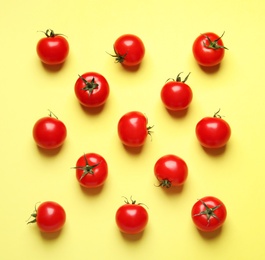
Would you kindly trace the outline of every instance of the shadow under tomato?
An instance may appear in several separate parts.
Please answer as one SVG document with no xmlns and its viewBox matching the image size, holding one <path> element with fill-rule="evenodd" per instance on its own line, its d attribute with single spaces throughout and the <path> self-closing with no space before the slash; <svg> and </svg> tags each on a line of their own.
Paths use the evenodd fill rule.
<svg viewBox="0 0 265 260">
<path fill-rule="evenodd" d="M 183 110 L 176 111 L 170 110 L 166 108 L 167 111 L 170 116 L 177 119 L 178 118 L 182 118 L 186 116 L 188 112 L 189 108 L 187 108 Z"/>
<path fill-rule="evenodd" d="M 123 144 L 124 149 L 129 153 L 133 155 L 137 155 L 140 154 L 143 148 L 143 146 L 137 147 L 130 147 Z"/>
<path fill-rule="evenodd" d="M 104 185 L 98 186 L 100 187 L 92 188 L 88 188 L 84 187 L 79 184 L 80 188 L 83 193 L 84 194 L 88 196 L 96 196 L 101 193 L 104 187 Z"/>
<path fill-rule="evenodd" d="M 42 62 L 41 63 L 42 65 L 45 70 L 51 72 L 57 72 L 61 70 L 65 63 L 63 63 L 55 65 L 49 65 Z"/>
<path fill-rule="evenodd" d="M 79 103 L 81 108 L 87 115 L 92 115 L 92 116 L 96 115 L 95 116 L 101 113 L 104 108 L 105 104 L 102 105 L 98 107 L 86 107 Z"/>
<path fill-rule="evenodd" d="M 197 228 L 199 235 L 200 233 L 201 237 L 205 239 L 205 240 L 209 240 L 214 239 L 219 236 L 220 236 L 220 235 L 222 231 L 222 227 L 218 228 L 217 230 L 210 232 L 205 232 L 198 229 Z"/>
<path fill-rule="evenodd" d="M 144 231 L 141 232 L 137 234 L 127 234 L 120 231 L 121 234 L 124 239 L 128 241 L 138 241 L 143 237 L 144 233 Z"/>
<path fill-rule="evenodd" d="M 200 65 L 199 66 L 204 72 L 208 74 L 212 74 L 218 72 L 219 68 L 220 70 L 221 64 L 221 63 L 218 64 L 214 66 L 208 67 L 207 67 Z"/>
<path fill-rule="evenodd" d="M 202 146 L 202 149 L 209 155 L 215 157 L 215 156 L 219 156 L 225 152 L 227 147 L 226 144 L 225 146 L 218 148 L 207 148 Z"/>
<path fill-rule="evenodd" d="M 42 232 L 40 231 L 42 238 L 46 240 L 53 240 L 58 238 L 62 232 L 62 230 L 60 230 L 56 232 L 48 233 Z"/>
<path fill-rule="evenodd" d="M 45 149 L 38 146 L 37 147 L 38 151 L 43 155 L 48 157 L 52 157 L 58 154 L 61 150 L 63 145 L 59 147 L 54 149 Z"/>
<path fill-rule="evenodd" d="M 134 72 L 138 71 L 141 66 L 141 63 L 135 66 L 129 66 L 123 65 L 121 62 L 122 67 L 127 71 L 130 72 Z"/>
<path fill-rule="evenodd" d="M 162 189 L 165 194 L 169 196 L 178 194 L 182 193 L 183 189 L 184 189 L 184 185 L 172 187 L 168 188 L 159 186 L 156 184 L 155 183 L 155 187 L 158 188 Z"/>
</svg>

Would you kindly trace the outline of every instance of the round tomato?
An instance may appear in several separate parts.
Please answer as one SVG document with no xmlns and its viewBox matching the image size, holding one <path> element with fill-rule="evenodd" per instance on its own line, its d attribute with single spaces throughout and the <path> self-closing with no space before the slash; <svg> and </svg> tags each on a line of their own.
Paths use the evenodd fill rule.
<svg viewBox="0 0 265 260">
<path fill-rule="evenodd" d="M 230 138 L 231 134 L 231 129 L 228 123 L 224 120 L 218 115 L 219 110 L 213 117 L 206 117 L 199 121 L 196 126 L 196 135 L 201 145 L 207 148 L 220 148 L 226 145 L 226 144 Z"/>
<path fill-rule="evenodd" d="M 210 32 L 202 34 L 201 35 L 197 37 L 193 44 L 193 49 L 192 47 L 194 57 L 197 62 L 202 66 L 209 67 L 214 66 L 220 63 L 224 57 L 226 46 L 225 48 L 222 40 L 223 39 L 221 39 L 224 33 L 223 33 L 221 37 L 220 37 L 214 33 Z"/>
<path fill-rule="evenodd" d="M 163 103 L 167 109 L 174 111 L 183 110 L 187 108 L 190 104 L 192 100 L 193 94 L 191 88 L 186 84 L 185 83 L 190 73 L 187 76 L 182 82 L 180 76 L 181 73 L 179 73 L 176 80 L 173 79 L 173 80 L 166 83 L 163 87 L 161 91 L 161 98 Z"/>
<path fill-rule="evenodd" d="M 39 119 L 35 124 L 33 128 L 33 137 L 35 141 L 38 146 L 44 149 L 54 149 L 59 147 L 63 144 L 65 140 L 67 135 L 67 131 L 66 127 L 62 121 L 60 121 L 57 117 L 53 117 L 51 116 L 55 114 L 50 113 L 50 116 Z"/>
<path fill-rule="evenodd" d="M 84 74 L 78 78 L 75 84 L 75 93 L 77 98 L 82 105 L 86 107 L 98 107 L 104 104 L 106 101 L 109 95 L 109 85 L 105 77 L 98 73 L 94 72 L 89 72 Z"/>
<path fill-rule="evenodd" d="M 124 145 L 131 147 L 139 147 L 143 145 L 145 141 L 148 134 L 151 135 L 151 131 L 149 130 L 153 127 L 148 127 L 147 124 L 147 119 L 143 113 L 137 111 L 133 111 L 125 114 L 121 117 L 118 123 L 118 134 L 120 139 Z"/>
<path fill-rule="evenodd" d="M 186 181 L 188 174 L 188 169 L 187 165 L 184 160 L 179 157 L 175 155 L 169 154 L 170 155 L 161 156 L 163 157 L 159 158 L 155 164 L 154 169 L 154 173 L 156 177 L 160 183 L 159 186 L 169 188 L 173 186 L 178 186 L 182 185 Z"/>
<path fill-rule="evenodd" d="M 145 53 L 145 49 L 144 45 L 142 41 L 138 36 L 131 34 L 126 34 L 121 36 L 115 41 L 114 45 L 114 49 L 115 55 L 110 55 L 114 57 L 115 57 L 117 63 L 118 62 L 122 64 L 122 65 L 130 67 L 139 65 L 142 61 L 144 57 Z"/>
<path fill-rule="evenodd" d="M 37 209 L 35 207 L 35 210 L 33 214 L 30 215 L 34 218 L 33 220 L 28 222 L 28 224 L 33 223 L 37 223 L 38 228 L 43 232 L 47 233 L 56 232 L 60 230 L 64 226 L 66 219 L 66 215 L 65 211 L 62 206 L 55 202 L 51 201 L 47 201 L 40 204 Z"/>
<path fill-rule="evenodd" d="M 77 160 L 75 169 L 76 169 L 76 177 L 81 186 L 85 187 L 86 188 L 95 188 L 103 185 L 107 178 L 108 174 L 108 166 L 106 161 L 101 155 L 94 153 L 87 153 L 82 156 Z"/>
<path fill-rule="evenodd" d="M 191 213 L 191 216 L 194 223 L 199 230 L 206 232 L 210 232 L 214 231 L 220 227 L 222 226 L 226 219 L 227 213 L 227 211 L 225 205 L 220 200 L 216 198 L 211 196 L 207 196 L 199 200 L 193 205 Z"/>
<path fill-rule="evenodd" d="M 45 32 L 46 37 L 39 40 L 38 44 L 37 45 L 37 53 L 42 62 L 48 65 L 57 65 L 63 63 L 66 59 L 68 55 L 69 51 L 69 45 L 67 40 L 60 34 L 55 34 L 53 30 L 49 29 Z"/>
<path fill-rule="evenodd" d="M 136 204 L 136 201 L 132 200 L 130 204 L 126 198 L 125 203 L 125 204 L 118 209 L 116 213 L 116 223 L 121 232 L 129 234 L 137 234 L 142 232 L 145 228 L 148 222 L 148 214 L 145 208 L 140 204 Z"/>
</svg>

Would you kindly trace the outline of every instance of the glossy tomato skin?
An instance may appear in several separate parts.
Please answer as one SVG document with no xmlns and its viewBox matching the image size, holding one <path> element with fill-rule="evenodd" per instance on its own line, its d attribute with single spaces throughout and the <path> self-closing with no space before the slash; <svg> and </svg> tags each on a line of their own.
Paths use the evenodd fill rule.
<svg viewBox="0 0 265 260">
<path fill-rule="evenodd" d="M 144 57 L 145 53 L 145 47 L 142 41 L 138 36 L 131 34 L 124 34 L 117 39 L 114 44 L 114 49 L 115 53 L 116 61 L 121 63 L 122 65 L 130 67 L 139 65 L 142 61 Z"/>
<path fill-rule="evenodd" d="M 147 125 L 147 119 L 143 113 L 136 111 L 132 111 L 123 115 L 120 119 L 118 123 L 118 134 L 120 139 L 124 145 L 131 147 L 138 147 L 142 146 L 145 142 L 147 135 L 150 134 L 149 129 L 150 129 Z"/>
<path fill-rule="evenodd" d="M 37 53 L 39 57 L 42 62 L 48 65 L 58 65 L 63 63 L 66 59 L 68 55 L 69 51 L 69 46 L 68 42 L 65 37 L 56 34 L 51 30 L 47 30 L 45 34 L 47 36 L 39 40 L 36 47 Z"/>
<path fill-rule="evenodd" d="M 209 67 L 217 65 L 223 60 L 225 54 L 225 50 L 224 45 L 222 40 L 219 36 L 214 33 L 210 32 L 209 32 L 202 34 L 195 39 L 192 49 L 195 60 L 202 66 L 207 67 Z M 210 41 L 213 42 L 217 40 L 218 39 L 220 39 L 216 42 L 218 46 L 222 46 L 219 48 L 209 48 Z"/>
<path fill-rule="evenodd" d="M 231 129 L 229 125 L 226 121 L 221 118 L 215 117 L 205 117 L 197 123 L 196 128 L 196 134 L 197 138 L 202 146 L 208 148 L 220 148 L 226 145 L 231 135 Z"/>
<path fill-rule="evenodd" d="M 108 176 L 108 165 L 105 159 L 100 155 L 96 153 L 86 153 L 77 160 L 75 170 L 76 168 L 76 177 L 80 185 L 86 188 L 96 188 L 102 186 L 105 182 Z"/>
<path fill-rule="evenodd" d="M 43 232 L 47 233 L 56 232 L 60 230 L 61 230 L 65 223 L 66 219 L 66 215 L 65 211 L 62 206 L 55 202 L 51 201 L 47 201 L 40 204 L 37 210 L 36 222 L 39 229 Z"/>
<path fill-rule="evenodd" d="M 56 118 L 49 116 L 50 117 L 45 117 L 38 120 L 35 124 L 33 128 L 33 137 L 35 141 L 38 146 L 44 149 L 54 149 L 59 147 L 63 144 L 65 140 L 67 135 L 67 131 L 66 127 L 63 122 Z"/>
<path fill-rule="evenodd" d="M 221 227 L 224 223 L 226 219 L 227 215 L 227 211 L 225 206 L 222 201 L 215 197 L 211 196 L 207 196 L 197 201 L 193 206 L 191 212 L 191 216 L 194 223 L 199 230 L 206 232 L 211 232 L 216 230 Z"/>
<path fill-rule="evenodd" d="M 145 228 L 148 222 L 148 214 L 145 208 L 142 206 L 138 204 L 125 204 L 118 209 L 116 213 L 116 223 L 120 231 L 127 234 L 137 234 L 142 232 Z"/>
<path fill-rule="evenodd" d="M 165 187 L 167 188 L 179 186 L 183 185 L 186 180 L 188 176 L 188 168 L 186 162 L 181 158 L 177 156 L 172 154 L 168 154 L 161 157 L 156 161 L 154 168 L 154 173 L 160 184 L 159 186 Z"/>
<path fill-rule="evenodd" d="M 84 106 L 90 108 L 102 106 L 107 100 L 110 91 L 108 82 L 104 76 L 96 72 L 87 72 L 80 76 L 77 80 L 75 84 L 75 94 L 79 102 Z"/>
</svg>

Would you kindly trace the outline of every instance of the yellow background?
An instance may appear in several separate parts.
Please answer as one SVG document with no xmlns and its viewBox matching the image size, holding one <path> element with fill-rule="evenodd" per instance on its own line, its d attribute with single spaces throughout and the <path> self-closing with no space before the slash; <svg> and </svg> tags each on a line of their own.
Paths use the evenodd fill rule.
<svg viewBox="0 0 265 260">
<path fill-rule="evenodd" d="M 3 260 L 34 259 L 100 259 L 141 259 L 265 259 L 264 238 L 265 191 L 264 187 L 265 107 L 264 63 L 265 57 L 264 41 L 265 5 L 263 0 L 186 1 L 168 0 L 161 1 L 147 0 L 124 1 L 120 0 L 68 1 L 64 0 L 18 1 L 2 1 L 0 13 L 1 129 L 1 174 L 0 255 Z M 78 75 L 90 71 L 96 71 L 107 77 L 111 90 L 109 98 L 104 108 L 89 112 L 80 106 L 74 94 L 74 85 Z M 150 125 L 154 125 L 152 142 L 149 137 L 142 150 L 135 152 L 123 147 L 117 136 L 117 123 L 122 114 L 132 110 L 139 110 L 147 115 Z M 191 208 L 198 199 L 207 195 L 216 196 L 226 204 L 228 213 L 227 220 L 222 229 L 212 234 L 203 234 L 194 227 L 190 215 Z M 196 123 L 203 117 L 213 115 L 220 107 L 223 118 L 231 125 L 232 135 L 227 148 L 214 152 L 206 151 L 199 145 L 194 132 Z M 72 167 L 84 152 L 98 152 L 107 160 L 109 167 L 109 178 L 102 189 L 87 191 L 81 188 L 77 182 Z M 225 31 L 224 44 L 229 48 L 218 70 L 204 70 L 197 65 L 192 55 L 191 46 L 198 34 L 212 31 L 220 35 Z M 62 148 L 53 152 L 44 152 L 37 148 L 32 137 L 32 127 L 39 118 L 48 115 L 49 108 L 67 125 L 68 137 Z M 70 45 L 70 53 L 66 63 L 59 70 L 51 70 L 41 64 L 35 51 L 37 42 L 44 35 L 38 31 L 44 31 L 49 28 L 66 35 Z M 191 86 L 194 96 L 192 103 L 186 114 L 173 115 L 164 108 L 160 99 L 160 89 L 168 78 L 174 78 L 181 71 L 191 74 L 187 82 Z M 180 189 L 165 190 L 155 187 L 157 183 L 153 173 L 153 165 L 159 157 L 171 152 L 183 158 L 188 164 L 189 174 L 186 184 Z M 123 195 L 148 205 L 149 223 L 143 235 L 127 236 L 120 233 L 115 225 L 115 212 L 123 203 Z M 35 203 L 48 200 L 57 201 L 66 209 L 67 221 L 60 234 L 46 236 L 40 233 L 36 225 L 26 225 L 27 219 L 33 211 Z M 141 37 L 147 50 L 143 63 L 137 71 L 126 71 L 105 52 L 112 53 L 114 40 L 124 33 L 132 33 Z"/>
</svg>

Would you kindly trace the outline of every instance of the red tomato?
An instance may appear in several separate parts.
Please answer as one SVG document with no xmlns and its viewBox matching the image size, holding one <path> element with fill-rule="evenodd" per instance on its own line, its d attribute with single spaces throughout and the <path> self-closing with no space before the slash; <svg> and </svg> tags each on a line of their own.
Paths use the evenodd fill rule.
<svg viewBox="0 0 265 260">
<path fill-rule="evenodd" d="M 37 45 L 37 53 L 42 62 L 48 65 L 57 65 L 63 63 L 66 59 L 68 55 L 69 51 L 69 45 L 67 40 L 60 34 L 55 34 L 53 30 L 49 29 L 45 32 L 46 37 L 39 40 L 38 44 Z"/>
<path fill-rule="evenodd" d="M 43 232 L 47 233 L 56 232 L 60 230 L 64 226 L 66 219 L 66 214 L 62 206 L 55 202 L 51 201 L 46 201 L 48 202 L 44 202 L 39 205 L 38 209 L 35 208 L 35 210 L 33 214 L 30 215 L 34 218 L 33 220 L 28 222 L 28 224 L 33 223 L 37 223 L 39 229 Z"/>
<path fill-rule="evenodd" d="M 55 119 L 51 116 L 55 114 L 50 113 L 50 116 L 39 119 L 35 124 L 33 128 L 33 137 L 37 145 L 42 148 L 47 149 L 54 149 L 60 147 L 64 142 L 66 138 L 67 134 L 67 130 L 63 122 L 58 119 L 57 116 Z"/>
<path fill-rule="evenodd" d="M 227 211 L 225 205 L 220 200 L 216 198 L 211 196 L 207 196 L 199 200 L 193 205 L 191 213 L 191 216 L 194 223 L 199 230 L 206 232 L 210 232 L 214 231 L 220 227 L 222 226 L 226 219 L 227 213 Z"/>
<path fill-rule="evenodd" d="M 187 108 L 190 104 L 192 100 L 193 94 L 191 88 L 186 84 L 185 83 L 190 73 L 187 76 L 182 82 L 180 76 L 181 73 L 179 73 L 176 80 L 170 81 L 166 83 L 163 87 L 161 91 L 161 98 L 163 103 L 167 109 L 174 111 L 183 110 Z"/>
<path fill-rule="evenodd" d="M 173 186 L 178 186 L 182 185 L 186 181 L 188 174 L 188 169 L 187 165 L 184 160 L 177 156 L 170 154 L 169 155 L 161 156 L 163 157 L 159 158 L 155 164 L 154 168 L 154 172 L 156 177 L 160 183 L 159 187 L 160 186 L 164 187 L 169 188 Z"/>
<path fill-rule="evenodd" d="M 220 37 L 214 33 L 210 32 L 202 34 L 201 35 L 197 37 L 193 44 L 193 53 L 194 57 L 198 63 L 202 66 L 208 67 L 217 65 L 221 62 L 224 56 L 226 47 L 225 48 L 222 40 L 223 39 L 221 39 L 224 33 Z"/>
<path fill-rule="evenodd" d="M 95 153 L 87 153 L 82 156 L 77 160 L 75 170 L 76 168 L 76 177 L 81 186 L 85 187 L 86 188 L 95 188 L 100 186 L 103 185 L 107 178 L 108 174 L 108 167 L 107 163 L 104 158 L 100 155 Z"/>
<path fill-rule="evenodd" d="M 118 123 L 118 134 L 120 139 L 124 145 L 131 147 L 139 147 L 143 145 L 145 141 L 148 134 L 151 135 L 151 131 L 149 130 L 153 127 L 147 127 L 147 119 L 143 113 L 137 111 L 133 111 L 127 113 L 121 117 Z"/>
<path fill-rule="evenodd" d="M 231 134 L 231 130 L 229 124 L 225 121 L 218 115 L 219 110 L 213 117 L 206 117 L 199 121 L 196 126 L 196 135 L 201 145 L 207 148 L 220 148 L 226 145 L 226 144 L 230 138 Z"/>
<path fill-rule="evenodd" d="M 132 201 L 131 205 L 126 198 L 125 204 L 118 209 L 116 213 L 116 223 L 121 232 L 129 234 L 137 234 L 142 232 L 145 228 L 148 222 L 148 214 L 145 208 L 140 204 L 136 204 L 136 201 L 132 200 Z"/>
<path fill-rule="evenodd" d="M 104 104 L 106 101 L 109 95 L 109 85 L 105 77 L 98 73 L 94 72 L 89 72 L 84 74 L 78 78 L 75 84 L 75 93 L 77 98 L 82 105 L 86 107 L 98 107 Z"/>
<path fill-rule="evenodd" d="M 121 36 L 115 41 L 114 45 L 114 49 L 115 55 L 110 55 L 116 58 L 116 62 L 118 62 L 125 66 L 130 66 L 128 67 L 139 65 L 142 61 L 144 57 L 145 53 L 145 49 L 144 45 L 142 41 L 139 37 L 132 34 L 126 34 Z"/>
</svg>

